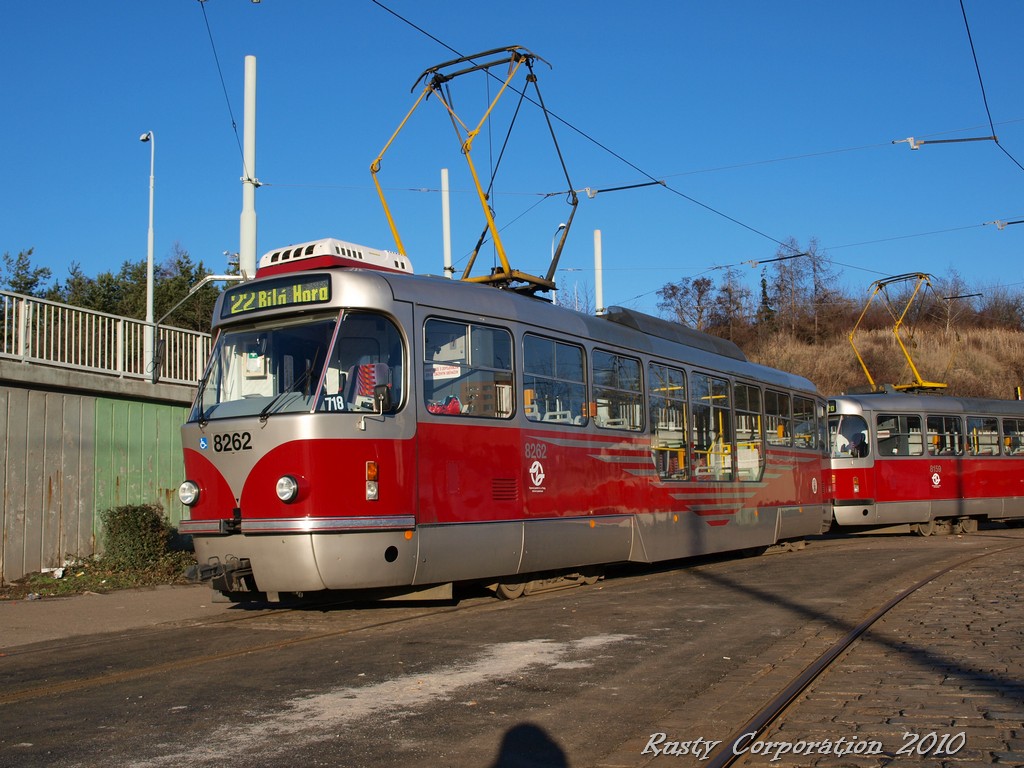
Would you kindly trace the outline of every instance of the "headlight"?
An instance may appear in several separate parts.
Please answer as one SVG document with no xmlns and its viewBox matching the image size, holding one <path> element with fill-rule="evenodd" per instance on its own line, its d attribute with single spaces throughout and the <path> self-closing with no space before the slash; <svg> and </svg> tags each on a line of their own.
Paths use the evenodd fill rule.
<svg viewBox="0 0 1024 768">
<path fill-rule="evenodd" d="M 293 477 L 289 475 L 285 475 L 278 479 L 276 486 L 276 494 L 281 501 L 288 503 L 296 499 L 299 489 L 298 481 Z"/>
<path fill-rule="evenodd" d="M 198 501 L 200 494 L 200 490 L 197 484 L 190 480 L 186 480 L 179 485 L 178 493 L 178 497 L 181 503 L 190 507 L 195 505 Z"/>
</svg>

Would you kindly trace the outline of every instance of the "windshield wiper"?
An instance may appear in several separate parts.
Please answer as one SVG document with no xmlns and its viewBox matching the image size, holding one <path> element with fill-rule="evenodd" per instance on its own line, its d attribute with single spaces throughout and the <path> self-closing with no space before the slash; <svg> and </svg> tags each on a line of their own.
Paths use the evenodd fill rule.
<svg viewBox="0 0 1024 768">
<path fill-rule="evenodd" d="M 316 366 L 316 362 L 319 352 L 319 348 L 313 358 L 303 375 L 294 380 L 291 385 L 287 387 L 273 397 L 259 413 L 259 419 L 261 423 L 265 422 L 269 417 L 272 408 L 276 404 L 285 396 L 296 391 L 301 387 L 306 384 Z"/>
</svg>

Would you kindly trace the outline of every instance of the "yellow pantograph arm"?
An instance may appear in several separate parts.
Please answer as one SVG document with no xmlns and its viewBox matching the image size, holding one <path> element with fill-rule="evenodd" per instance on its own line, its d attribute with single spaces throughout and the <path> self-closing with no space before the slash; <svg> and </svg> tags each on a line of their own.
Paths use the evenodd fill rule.
<svg viewBox="0 0 1024 768">
<path fill-rule="evenodd" d="M 407 255 L 377 176 L 380 169 L 383 156 L 389 148 L 412 115 L 425 98 L 432 90 L 429 84 L 424 89 L 370 166 L 370 171 L 396 245 L 397 251 L 403 255 Z"/>
</svg>

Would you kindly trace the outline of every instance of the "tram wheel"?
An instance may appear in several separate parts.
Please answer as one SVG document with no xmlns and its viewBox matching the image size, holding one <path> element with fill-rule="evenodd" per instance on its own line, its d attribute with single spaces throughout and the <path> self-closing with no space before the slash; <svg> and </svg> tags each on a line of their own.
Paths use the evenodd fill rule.
<svg viewBox="0 0 1024 768">
<path fill-rule="evenodd" d="M 520 582 L 518 583 L 498 583 L 495 589 L 495 593 L 500 599 L 509 600 L 513 600 L 522 596 L 525 590 L 526 582 Z"/>
<path fill-rule="evenodd" d="M 935 519 L 930 519 L 924 523 L 920 523 L 915 526 L 915 532 L 921 536 L 931 536 L 935 531 Z"/>
<path fill-rule="evenodd" d="M 954 532 L 958 534 L 968 534 L 977 532 L 978 528 L 978 523 L 976 519 L 970 518 L 962 518 L 957 520 L 954 526 Z"/>
</svg>

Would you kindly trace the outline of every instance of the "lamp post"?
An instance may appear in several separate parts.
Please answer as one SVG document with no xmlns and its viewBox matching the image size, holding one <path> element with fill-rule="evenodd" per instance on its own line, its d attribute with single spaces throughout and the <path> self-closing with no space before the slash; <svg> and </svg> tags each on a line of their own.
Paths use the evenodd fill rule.
<svg viewBox="0 0 1024 768">
<path fill-rule="evenodd" d="M 146 297 L 146 325 L 144 331 L 144 374 L 154 363 L 154 328 L 153 324 L 154 316 L 154 177 L 155 155 L 155 137 L 153 131 L 148 131 L 140 136 L 140 142 L 150 143 L 151 155 L 149 182 L 149 205 L 147 251 Z M 152 381 L 152 376 L 147 379 Z"/>
</svg>

